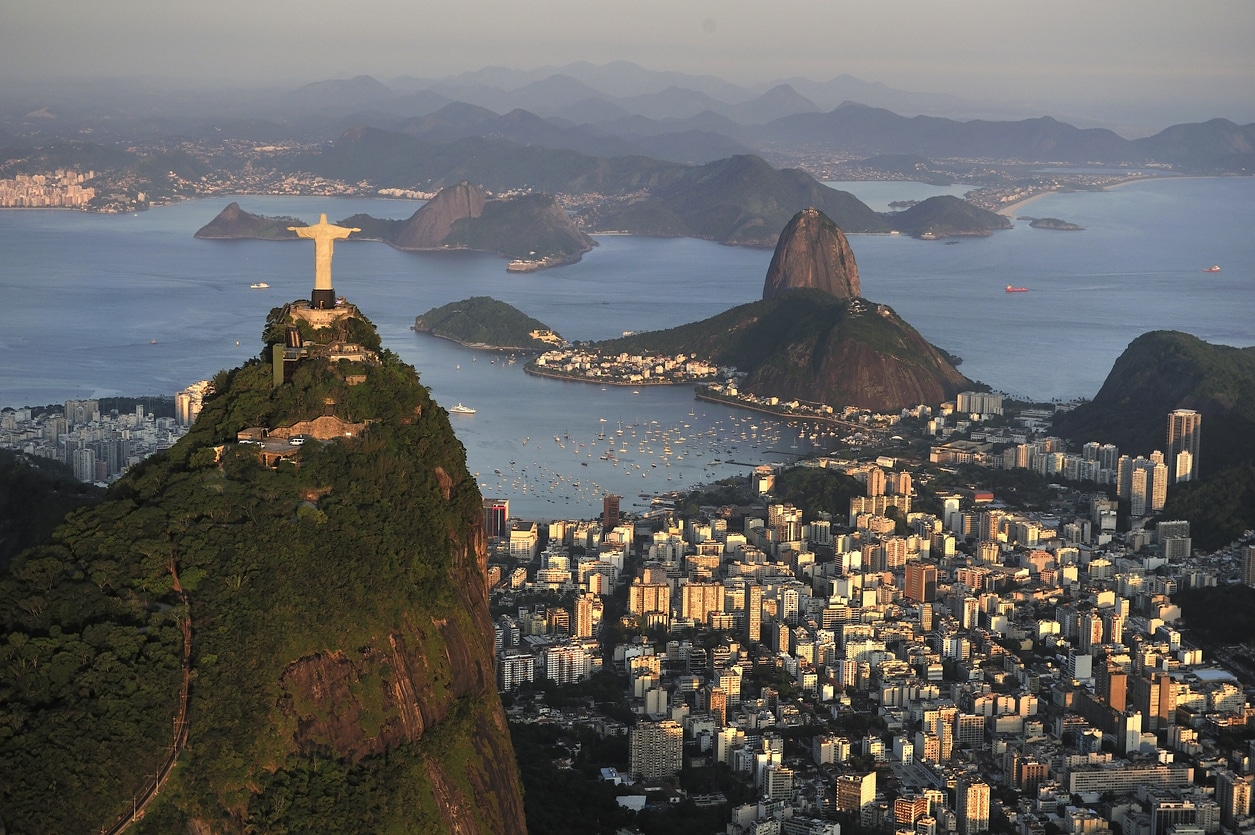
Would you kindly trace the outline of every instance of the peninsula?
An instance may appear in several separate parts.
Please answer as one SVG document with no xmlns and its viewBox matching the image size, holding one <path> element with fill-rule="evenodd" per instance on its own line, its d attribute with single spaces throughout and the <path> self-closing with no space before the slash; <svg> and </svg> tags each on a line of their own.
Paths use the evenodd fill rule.
<svg viewBox="0 0 1255 835">
<path fill-rule="evenodd" d="M 380 219 L 361 213 L 339 221 L 339 225 L 360 230 L 351 240 L 376 240 L 405 251 L 447 251 L 461 250 L 491 252 L 511 260 L 508 269 L 513 272 L 530 271 L 577 262 L 596 243 L 579 229 L 550 194 L 526 194 L 494 199 L 477 186 L 464 181 L 439 192 L 406 220 Z M 273 218 L 246 212 L 234 201 L 195 234 L 195 238 L 220 240 L 241 239 L 287 240 L 299 237 L 290 227 L 305 225 L 291 218 Z"/>
</svg>

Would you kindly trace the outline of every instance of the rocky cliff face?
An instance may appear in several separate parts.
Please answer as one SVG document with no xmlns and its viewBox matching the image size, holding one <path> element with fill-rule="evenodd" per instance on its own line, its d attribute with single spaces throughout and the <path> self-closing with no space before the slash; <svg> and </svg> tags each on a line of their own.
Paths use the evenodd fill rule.
<svg viewBox="0 0 1255 835">
<path fill-rule="evenodd" d="M 442 190 L 404 223 L 392 242 L 399 249 L 425 249 L 443 246 L 457 221 L 466 218 L 479 218 L 482 214 L 488 197 L 482 190 L 466 181 L 462 181 L 456 185 Z"/>
<path fill-rule="evenodd" d="M 796 214 L 789 222 L 781 233 L 765 279 L 763 299 L 769 299 L 779 294 L 798 289 L 818 289 L 840 298 L 855 298 L 862 295 L 857 267 L 852 250 L 844 234 L 831 219 L 815 208 L 809 208 Z"/>
</svg>

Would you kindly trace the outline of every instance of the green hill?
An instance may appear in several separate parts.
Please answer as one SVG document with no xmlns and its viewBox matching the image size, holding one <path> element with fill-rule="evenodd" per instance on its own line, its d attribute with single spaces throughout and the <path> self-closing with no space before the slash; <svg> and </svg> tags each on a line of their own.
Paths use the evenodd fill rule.
<svg viewBox="0 0 1255 835">
<path fill-rule="evenodd" d="M 940 403 L 972 384 L 892 309 L 860 298 L 838 298 L 821 290 L 803 289 L 740 306 L 700 322 L 598 343 L 598 347 L 607 352 L 688 353 L 748 372 L 741 388 L 756 394 L 881 410 L 894 410 L 923 403 Z"/>
<path fill-rule="evenodd" d="M 176 753 L 177 765 L 133 831 L 523 832 L 523 810 L 505 718 L 495 691 L 480 495 L 447 419 L 410 367 L 384 349 L 375 363 L 308 358 L 279 386 L 265 357 L 217 375 L 196 425 L 174 448 L 132 469 L 99 506 L 72 516 L 48 543 L 18 556 L 0 582 L 0 612 L 5 638 L 0 651 L 0 808 L 10 832 L 88 832 L 111 826 Z M 269 426 L 273 439 L 298 430 L 317 433 L 301 447 L 274 439 L 263 445 L 236 443 L 237 432 Z M 359 318 L 348 332 L 374 336 L 374 327 Z M 317 341 L 335 336 L 329 329 L 306 334 Z M 181 749 L 180 716 L 186 716 L 186 747 Z M 286 310 L 272 312 L 271 325 L 281 324 Z"/>
<path fill-rule="evenodd" d="M 957 197 L 946 195 L 940 195 L 926 199 L 904 211 L 888 215 L 888 222 L 897 230 L 916 237 L 929 236 L 937 238 L 956 236 L 989 236 L 994 230 L 1010 228 L 1012 224 L 1008 218 L 973 205 Z"/>
<path fill-rule="evenodd" d="M 548 326 L 506 303 L 487 297 L 474 297 L 429 310 L 416 318 L 414 329 L 452 340 L 468 346 L 521 351 L 544 351 L 556 346 L 562 341 Z"/>
<path fill-rule="evenodd" d="M 1187 333 L 1154 330 L 1136 338 L 1116 361 L 1095 399 L 1055 418 L 1054 431 L 1079 445 L 1091 440 L 1116 444 L 1125 455 L 1147 455 L 1166 446 L 1167 414 L 1176 409 L 1192 409 L 1202 414 L 1198 484 L 1171 486 L 1163 517 L 1190 519 L 1196 546 L 1211 549 L 1225 544 L 1255 525 L 1255 346 L 1243 348 L 1209 344 Z"/>
<path fill-rule="evenodd" d="M 647 198 L 633 201 L 621 211 L 610 210 L 596 221 L 598 228 L 659 235 L 684 235 L 727 243 L 774 247 L 781 231 L 797 212 L 811 207 L 820 210 L 846 232 L 884 232 L 890 229 L 884 218 L 850 194 L 827 187 L 798 169 L 775 170 L 758 156 L 742 155 L 679 172 L 673 181 L 653 191 Z"/>
<path fill-rule="evenodd" d="M 1165 446 L 1168 412 L 1177 409 L 1193 409 L 1203 414 L 1200 471 L 1203 476 L 1235 461 L 1255 461 L 1255 346 L 1242 348 L 1210 344 L 1189 334 L 1173 331 L 1151 331 L 1136 338 L 1117 359 L 1095 399 L 1055 419 L 1055 432 L 1079 443 L 1094 440 L 1116 444 L 1124 452 L 1144 455 Z"/>
</svg>

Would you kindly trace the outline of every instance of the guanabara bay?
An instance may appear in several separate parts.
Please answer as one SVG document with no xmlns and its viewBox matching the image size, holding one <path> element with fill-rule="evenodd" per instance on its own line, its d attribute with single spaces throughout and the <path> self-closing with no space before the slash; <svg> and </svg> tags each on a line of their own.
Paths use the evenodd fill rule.
<svg viewBox="0 0 1255 835">
<path fill-rule="evenodd" d="M 47 543 L 16 557 L 0 588 L 4 640 L 0 652 L 0 813 L 11 832 L 304 832 L 523 833 L 526 828 L 514 754 L 493 674 L 493 631 L 488 606 L 481 497 L 445 411 L 431 399 L 414 369 L 381 345 L 376 329 L 354 306 L 336 298 L 327 281 L 311 298 L 272 310 L 265 324 L 265 348 L 241 367 L 218 373 L 196 424 L 174 448 L 131 469 L 100 504 L 71 516 Z"/>
</svg>

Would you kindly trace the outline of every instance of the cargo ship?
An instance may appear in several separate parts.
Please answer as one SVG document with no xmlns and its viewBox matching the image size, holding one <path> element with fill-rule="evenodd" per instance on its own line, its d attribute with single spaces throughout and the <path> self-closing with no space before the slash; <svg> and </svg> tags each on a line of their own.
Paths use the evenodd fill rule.
<svg viewBox="0 0 1255 835">
<path fill-rule="evenodd" d="M 1009 284 L 1005 287 L 1005 292 L 1010 293 L 1016 293 L 1027 292 L 1029 288 L 1023 287 L 1015 287 Z"/>
</svg>

